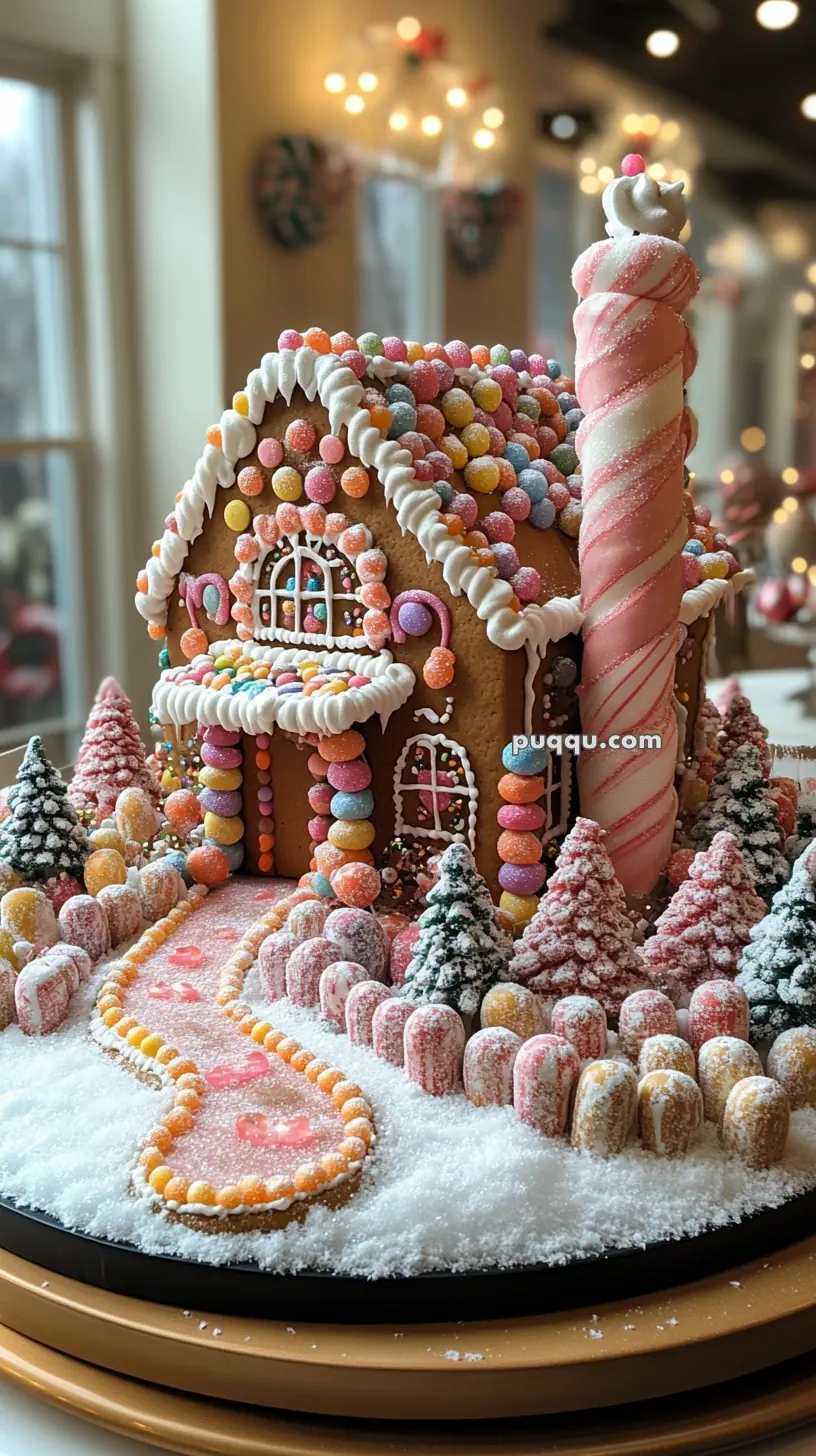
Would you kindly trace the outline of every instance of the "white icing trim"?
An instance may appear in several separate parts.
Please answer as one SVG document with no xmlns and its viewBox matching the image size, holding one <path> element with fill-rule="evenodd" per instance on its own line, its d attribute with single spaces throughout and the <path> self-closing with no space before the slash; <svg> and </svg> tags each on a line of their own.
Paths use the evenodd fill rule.
<svg viewBox="0 0 816 1456">
<path fill-rule="evenodd" d="M 448 831 L 436 826 L 439 819 L 435 796 L 438 788 L 442 792 L 458 793 L 469 798 L 468 829 L 467 838 L 471 852 L 475 853 L 478 800 L 478 789 L 467 753 L 461 745 L 442 734 L 421 733 L 406 740 L 395 766 L 393 779 L 394 825 L 395 837 L 405 833 L 417 838 L 436 839 L 449 843 L 465 843 L 465 835 L 459 832 Z M 418 742 L 431 749 L 431 782 L 421 787 L 428 789 L 434 796 L 434 812 L 435 828 L 428 829 L 403 822 L 403 797 L 406 790 L 412 792 L 421 786 L 403 784 L 402 777 L 409 751 Z M 445 785 L 438 786 L 436 774 L 436 747 L 442 745 L 455 751 L 459 758 L 465 777 L 465 788 L 448 789 Z"/>
<path fill-rule="evenodd" d="M 730 578 L 714 578 L 703 581 L 683 594 L 679 616 L 679 622 L 683 625 L 689 626 L 702 617 L 706 617 L 728 596 L 735 595 L 755 582 L 755 574 L 752 569 L 746 568 L 736 573 Z"/>
<path fill-rule="evenodd" d="M 557 598 L 543 606 L 531 605 L 518 612 L 511 609 L 512 586 L 497 576 L 495 568 L 477 565 L 469 548 L 450 535 L 439 516 L 443 503 L 431 484 L 416 480 L 411 453 L 393 440 L 383 440 L 361 404 L 364 389 L 350 368 L 335 354 L 322 355 L 305 346 L 266 355 L 248 378 L 245 391 L 249 404 L 249 419 L 229 409 L 221 416 L 221 449 L 208 444 L 174 509 L 178 531 L 165 530 L 157 553 L 146 564 L 148 590 L 136 594 L 136 608 L 150 624 L 165 626 L 169 600 L 190 544 L 200 534 L 206 517 L 213 514 L 218 486 L 228 487 L 234 483 L 236 462 L 252 451 L 266 405 L 281 394 L 288 405 L 298 384 L 311 402 L 317 396 L 328 412 L 332 433 L 346 427 L 349 452 L 366 466 L 375 470 L 403 531 L 410 531 L 422 545 L 427 561 L 439 563 L 451 594 L 465 595 L 485 624 L 490 642 L 506 651 L 520 648 L 528 640 L 536 641 L 543 652 L 544 643 L 579 629 L 581 624 L 564 626 L 566 602 Z M 403 366 L 379 359 L 368 367 L 378 370 L 377 378 L 397 377 Z M 457 373 L 468 381 L 491 374 L 475 366 Z M 579 608 L 567 618 L 573 623 Z"/>
</svg>

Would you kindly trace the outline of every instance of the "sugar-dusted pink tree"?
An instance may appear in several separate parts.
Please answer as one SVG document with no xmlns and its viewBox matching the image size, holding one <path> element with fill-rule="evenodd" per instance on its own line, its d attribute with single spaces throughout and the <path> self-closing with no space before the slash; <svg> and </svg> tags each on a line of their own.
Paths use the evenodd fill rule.
<svg viewBox="0 0 816 1456">
<path fill-rule="evenodd" d="M 766 913 L 765 904 L 754 889 L 735 837 L 725 831 L 715 835 L 709 848 L 696 854 L 687 876 L 656 923 L 656 934 L 644 943 L 643 954 L 651 979 L 657 988 L 666 992 L 677 1005 L 686 1004 L 692 991 L 705 981 L 731 979 L 736 976 L 741 955 L 749 942 L 751 929 Z"/>
<path fill-rule="evenodd" d="M 626 997 L 649 980 L 633 938 L 634 927 L 626 911 L 625 896 L 603 842 L 605 833 L 596 822 L 581 817 L 565 839 L 547 890 L 516 948 L 505 978 L 526 985 L 535 992 L 559 998 L 575 994 L 587 994 L 600 1001 L 609 1015 L 616 1015 Z"/>
<path fill-rule="evenodd" d="M 759 754 L 763 777 L 767 779 L 770 774 L 772 760 L 768 744 L 766 729 L 752 709 L 750 702 L 744 694 L 738 692 L 732 698 L 723 716 L 723 724 L 718 736 L 718 748 L 724 760 L 728 761 L 738 749 L 745 744 L 750 744 L 757 748 Z"/>
<path fill-rule="evenodd" d="M 124 789 L 134 786 L 145 789 L 158 804 L 159 790 L 157 779 L 146 762 L 146 752 L 130 700 L 113 677 L 107 677 L 101 684 L 89 717 L 77 758 L 74 776 L 69 788 L 69 798 L 78 810 L 92 810 L 94 821 L 98 822 L 113 813 L 117 797 Z"/>
</svg>

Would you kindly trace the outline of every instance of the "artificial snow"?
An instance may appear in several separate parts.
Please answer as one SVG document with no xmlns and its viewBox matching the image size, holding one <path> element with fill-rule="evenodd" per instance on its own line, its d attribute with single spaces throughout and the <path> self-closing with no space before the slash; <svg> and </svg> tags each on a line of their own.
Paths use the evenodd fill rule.
<svg viewBox="0 0 816 1456">
<path fill-rule="evenodd" d="M 169 1106 L 173 1092 L 152 1089 L 88 1040 L 87 1025 L 94 998 L 94 982 L 79 988 L 65 1025 L 49 1038 L 28 1038 L 14 1025 L 0 1036 L 0 1192 L 24 1206 L 44 1210 L 68 1226 L 107 1239 L 130 1242 L 150 1253 L 172 1253 L 211 1264 L 247 1260 L 273 1271 L 323 1270 L 372 1278 L 442 1269 L 458 1271 L 568 1260 L 688 1236 L 782 1202 L 816 1185 L 816 1111 L 793 1112 L 786 1159 L 773 1170 L 756 1172 L 724 1153 L 713 1126 L 707 1123 L 691 1156 L 664 1161 L 634 1146 L 606 1162 L 573 1151 L 565 1142 L 544 1140 L 506 1107 L 476 1108 L 459 1095 L 433 1099 L 408 1082 L 402 1072 L 322 1025 L 316 1012 L 294 1008 L 285 1000 L 273 1003 L 268 1018 L 361 1083 L 374 1108 L 379 1138 L 359 1190 L 346 1205 L 334 1211 L 315 1205 L 304 1222 L 274 1233 L 208 1234 L 169 1223 L 129 1190 L 130 1171 L 142 1138 Z M 244 1000 L 262 1007 L 260 983 L 256 969 L 248 977 Z"/>
</svg>

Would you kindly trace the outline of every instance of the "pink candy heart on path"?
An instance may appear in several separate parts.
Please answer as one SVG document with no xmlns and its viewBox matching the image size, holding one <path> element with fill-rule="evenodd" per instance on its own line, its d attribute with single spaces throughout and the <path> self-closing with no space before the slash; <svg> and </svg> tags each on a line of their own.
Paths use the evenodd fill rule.
<svg viewBox="0 0 816 1456">
<path fill-rule="evenodd" d="M 253 897 L 255 901 L 267 901 L 279 898 L 277 892 L 271 889 L 265 889 L 257 892 Z"/>
<path fill-rule="evenodd" d="M 239 1086 L 265 1075 L 269 1068 L 268 1057 L 262 1052 L 253 1052 L 240 1062 L 220 1064 L 205 1074 L 205 1079 L 210 1086 L 218 1090 Z"/>
<path fill-rule="evenodd" d="M 234 942 L 240 938 L 240 932 L 232 926 L 221 926 L 213 929 L 211 933 L 214 939 L 224 942 Z"/>
<path fill-rule="evenodd" d="M 171 985 L 164 983 L 157 983 L 148 987 L 148 995 L 154 999 L 183 1002 L 193 1002 L 202 1000 L 201 993 L 189 983 L 179 982 Z"/>
<path fill-rule="evenodd" d="M 265 1148 L 280 1146 L 298 1147 L 313 1141 L 315 1135 L 307 1116 L 302 1115 L 290 1121 L 270 1123 L 266 1115 L 262 1113 L 248 1113 L 240 1116 L 236 1121 L 236 1130 L 238 1138 L 247 1142 L 254 1147 Z"/>
<path fill-rule="evenodd" d="M 168 963 L 175 968 L 194 970 L 203 965 L 205 957 L 200 947 L 193 945 L 177 946 L 168 957 Z"/>
</svg>

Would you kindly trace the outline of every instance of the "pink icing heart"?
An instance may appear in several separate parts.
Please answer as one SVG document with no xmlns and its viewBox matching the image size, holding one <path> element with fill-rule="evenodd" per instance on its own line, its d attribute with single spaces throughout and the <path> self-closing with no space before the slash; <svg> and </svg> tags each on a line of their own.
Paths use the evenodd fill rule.
<svg viewBox="0 0 816 1456">
<path fill-rule="evenodd" d="M 313 1141 L 315 1135 L 308 1117 L 303 1115 L 289 1121 L 282 1121 L 270 1124 L 265 1113 L 248 1113 L 239 1116 L 236 1122 L 236 1130 L 238 1138 L 257 1148 L 284 1147 L 299 1147 Z"/>
<path fill-rule="evenodd" d="M 200 947 L 193 945 L 183 945 L 175 948 L 168 957 L 168 964 L 175 968 L 193 970 L 203 965 L 205 957 Z"/>
<path fill-rule="evenodd" d="M 456 781 L 452 774 L 446 771 L 436 771 L 436 786 L 456 787 Z M 440 813 L 445 812 L 451 803 L 451 795 L 441 794 L 437 792 L 436 797 L 437 807 Z M 426 808 L 433 810 L 434 804 L 434 792 L 420 792 L 419 798 Z M 431 770 L 423 769 L 418 776 L 418 782 L 422 784 L 432 784 Z"/>
<path fill-rule="evenodd" d="M 276 891 L 271 889 L 263 889 L 256 893 L 253 898 L 256 901 L 266 901 L 278 899 L 278 895 Z"/>
<path fill-rule="evenodd" d="M 209 1085 L 218 1090 L 239 1086 L 265 1075 L 269 1068 L 268 1057 L 262 1052 L 253 1052 L 240 1062 L 220 1064 L 205 1074 L 205 1079 Z"/>
<path fill-rule="evenodd" d="M 223 942 L 234 942 L 240 938 L 240 932 L 234 927 L 225 925 L 214 928 L 211 933 L 213 938 Z"/>
<path fill-rule="evenodd" d="M 164 983 L 156 983 L 148 988 L 148 995 L 154 999 L 182 1002 L 193 1002 L 202 1000 L 201 993 L 189 983 L 183 982 L 178 982 L 171 985 Z"/>
</svg>

